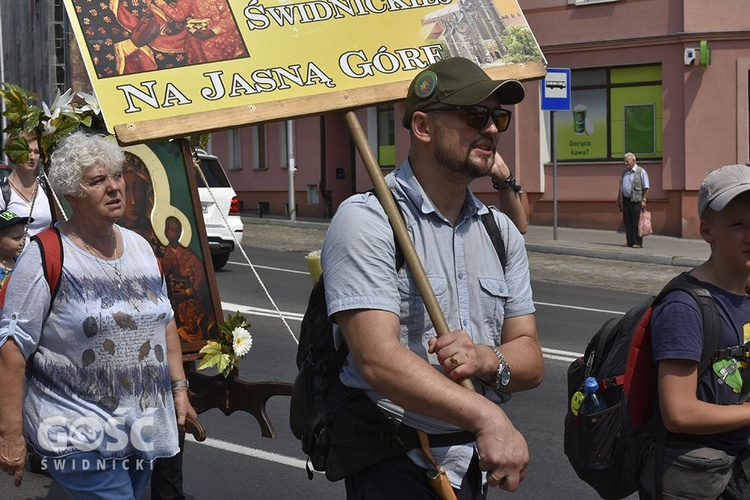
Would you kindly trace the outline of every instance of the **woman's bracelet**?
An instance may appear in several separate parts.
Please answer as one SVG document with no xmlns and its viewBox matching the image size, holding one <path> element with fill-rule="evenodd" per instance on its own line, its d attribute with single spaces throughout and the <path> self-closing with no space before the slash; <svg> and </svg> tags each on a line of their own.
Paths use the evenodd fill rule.
<svg viewBox="0 0 750 500">
<path fill-rule="evenodd" d="M 521 186 L 517 184 L 514 176 L 511 172 L 510 174 L 505 180 L 498 182 L 493 180 L 492 186 L 498 191 L 508 189 L 512 189 L 517 192 L 518 192 L 522 189 Z"/>
</svg>

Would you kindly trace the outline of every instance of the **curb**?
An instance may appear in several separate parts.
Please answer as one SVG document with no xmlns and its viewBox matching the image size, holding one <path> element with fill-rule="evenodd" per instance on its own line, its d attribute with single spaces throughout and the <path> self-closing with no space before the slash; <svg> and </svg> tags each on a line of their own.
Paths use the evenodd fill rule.
<svg viewBox="0 0 750 500">
<path fill-rule="evenodd" d="M 323 229 L 327 230 L 330 224 L 329 222 L 299 221 L 301 220 L 293 221 L 282 219 L 254 217 L 241 216 L 242 224 L 269 225 L 292 227 L 310 229 Z"/>
<path fill-rule="evenodd" d="M 526 242 L 526 248 L 528 252 L 565 255 L 577 256 L 589 258 L 645 263 L 686 267 L 695 267 L 704 262 L 704 259 L 699 259 L 680 256 L 673 256 L 640 254 L 589 249 L 588 248 L 561 246 L 540 244 Z"/>
</svg>

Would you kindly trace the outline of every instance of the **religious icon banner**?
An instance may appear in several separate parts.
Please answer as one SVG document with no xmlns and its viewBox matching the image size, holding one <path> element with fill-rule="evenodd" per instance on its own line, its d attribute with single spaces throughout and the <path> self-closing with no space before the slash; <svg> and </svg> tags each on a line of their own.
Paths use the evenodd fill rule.
<svg viewBox="0 0 750 500">
<path fill-rule="evenodd" d="M 315 0 L 292 3 L 287 0 L 64 0 L 74 33 L 109 131 L 114 132 L 122 143 L 187 135 L 206 131 L 372 105 L 404 99 L 408 82 L 418 70 L 442 58 L 460 56 L 475 60 L 494 78 L 534 79 L 545 75 L 545 60 L 516 0 Z"/>
</svg>

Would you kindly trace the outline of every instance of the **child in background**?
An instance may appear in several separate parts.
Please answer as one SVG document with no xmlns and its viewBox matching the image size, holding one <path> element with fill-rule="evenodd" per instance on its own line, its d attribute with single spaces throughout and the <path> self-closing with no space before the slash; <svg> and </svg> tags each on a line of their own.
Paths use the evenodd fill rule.
<svg viewBox="0 0 750 500">
<path fill-rule="evenodd" d="M 717 306 L 721 325 L 719 347 L 723 352 L 717 353 L 711 369 L 699 375 L 698 368 L 704 341 L 703 320 L 699 306 L 686 292 L 678 291 L 668 294 L 654 310 L 651 319 L 653 356 L 658 365 L 658 399 L 662 420 L 669 434 L 663 454 L 661 496 L 656 494 L 655 467 L 656 453 L 649 453 L 642 467 L 640 498 L 721 499 L 750 498 L 750 406 L 742 395 L 744 384 L 749 383 L 745 355 L 750 336 L 750 297 L 746 290 L 750 274 L 750 167 L 737 164 L 722 167 L 709 173 L 700 187 L 698 201 L 701 235 L 711 248 L 709 259 L 690 272 L 711 294 Z M 728 374 L 741 371 L 743 376 L 730 379 Z"/>
<path fill-rule="evenodd" d="M 2 287 L 11 275 L 14 267 L 16 258 L 20 255 L 24 244 L 25 226 L 29 221 L 29 217 L 21 217 L 8 210 L 0 212 L 0 287 Z"/>
</svg>

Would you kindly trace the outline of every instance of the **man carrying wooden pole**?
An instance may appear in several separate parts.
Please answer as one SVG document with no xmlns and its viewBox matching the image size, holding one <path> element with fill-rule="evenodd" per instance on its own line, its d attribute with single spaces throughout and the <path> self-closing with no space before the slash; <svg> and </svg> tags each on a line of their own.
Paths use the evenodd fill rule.
<svg viewBox="0 0 750 500">
<path fill-rule="evenodd" d="M 486 499 L 488 484 L 514 492 L 525 475 L 529 457 L 526 442 L 499 406 L 512 392 L 535 388 L 543 378 L 543 362 L 537 335 L 524 240 L 512 222 L 496 209 L 484 206 L 467 187 L 477 177 L 492 176 L 496 189 L 513 189 L 513 179 L 499 177 L 494 158 L 501 134 L 511 123 L 511 110 L 502 107 L 518 103 L 524 98 L 523 86 L 516 80 L 492 80 L 480 67 L 463 58 L 450 58 L 434 64 L 417 74 L 408 90 L 404 124 L 410 131 L 410 159 L 384 179 L 397 203 L 435 299 L 444 316 L 444 324 L 420 298 L 421 286 L 405 250 L 407 265 L 397 270 L 394 232 L 381 202 L 384 195 L 355 195 L 340 206 L 332 222 L 321 253 L 329 311 L 338 324 L 336 335 L 343 334 L 351 353 L 340 376 L 344 391 L 361 390 L 390 417 L 429 436 L 431 458 L 418 448 L 379 462 L 346 478 L 347 498 L 435 498 L 427 476 L 435 461 L 445 469 L 457 499 Z M 500 229 L 505 250 L 501 258 L 480 216 L 489 212 Z M 468 378 L 474 391 L 452 382 Z"/>
</svg>

